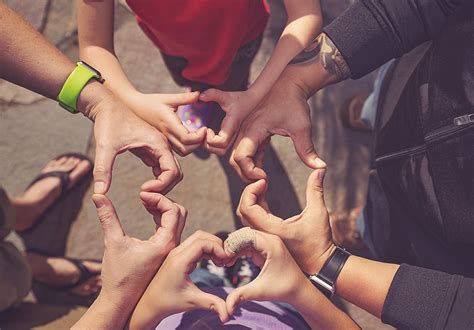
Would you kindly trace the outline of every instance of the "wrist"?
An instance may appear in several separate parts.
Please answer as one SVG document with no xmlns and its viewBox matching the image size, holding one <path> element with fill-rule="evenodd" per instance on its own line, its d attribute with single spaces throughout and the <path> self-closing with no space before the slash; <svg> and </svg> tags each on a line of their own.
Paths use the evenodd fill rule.
<svg viewBox="0 0 474 330">
<path fill-rule="evenodd" d="M 87 117 L 91 120 L 94 121 L 99 111 L 100 107 L 99 105 L 106 99 L 113 97 L 113 95 L 108 89 L 98 82 L 94 80 L 90 80 L 85 86 L 82 90 L 77 100 L 77 110 Z"/>
<path fill-rule="evenodd" d="M 304 270 L 309 274 L 315 274 L 319 273 L 321 269 L 326 262 L 332 254 L 336 248 L 336 245 L 332 242 L 330 242 L 326 249 L 320 254 L 316 254 L 312 257 L 308 258 L 309 261 L 308 264 L 309 265 L 307 270 Z"/>
<path fill-rule="evenodd" d="M 108 299 L 102 291 L 97 298 L 80 320 L 73 326 L 73 329 L 96 329 L 119 328 L 124 328 L 125 325 L 132 311 L 133 306 L 128 302 L 130 301 L 124 299 L 122 304 L 116 304 L 113 299 Z"/>
</svg>

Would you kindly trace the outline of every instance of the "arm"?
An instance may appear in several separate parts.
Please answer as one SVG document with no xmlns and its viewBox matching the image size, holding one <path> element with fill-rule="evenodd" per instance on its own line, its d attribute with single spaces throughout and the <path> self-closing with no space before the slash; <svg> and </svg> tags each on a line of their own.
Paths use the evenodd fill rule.
<svg viewBox="0 0 474 330">
<path fill-rule="evenodd" d="M 450 14 L 471 0 L 403 0 L 399 1 L 383 0 L 364 0 L 356 2 L 323 30 L 343 55 L 352 73 L 352 78 L 359 78 L 391 59 L 403 55 L 427 40 L 434 39 L 442 28 Z"/>
<path fill-rule="evenodd" d="M 222 156 L 230 146 L 235 138 L 241 123 L 266 96 L 291 60 L 311 43 L 322 27 L 322 17 L 319 0 L 311 0 L 299 1 L 285 0 L 284 2 L 288 18 L 287 23 L 268 61 L 260 74 L 246 92 L 225 92 L 214 89 L 210 89 L 201 95 L 200 99 L 206 102 L 213 101 L 218 103 L 227 114 L 222 124 L 219 134 L 215 135 L 212 130 L 208 130 L 205 147 L 210 151 Z"/>
<path fill-rule="evenodd" d="M 401 328 L 443 328 L 448 324 L 468 325 L 474 321 L 474 280 L 425 269 L 403 265 L 402 266 L 365 259 L 357 256 L 350 256 L 343 267 L 335 285 L 337 295 L 364 309 L 388 323 Z M 280 236 L 303 271 L 310 274 L 317 274 L 334 249 L 328 213 L 324 203 L 323 188 L 324 169 L 318 169 L 311 174 L 308 180 L 306 192 L 307 205 L 302 213 L 284 221 L 272 214 L 265 208 L 266 204 L 264 194 L 266 187 L 265 181 L 261 180 L 248 186 L 243 192 L 239 209 L 239 213 L 243 221 L 258 229 Z M 469 326 L 459 326 L 456 328 L 469 328 Z"/>
<path fill-rule="evenodd" d="M 260 74 L 248 89 L 248 93 L 256 98 L 259 103 L 269 91 L 285 68 L 291 60 L 311 43 L 319 32 L 322 26 L 322 17 L 319 0 L 294 1 L 290 0 L 285 0 L 284 2 L 287 14 L 287 23 L 274 49 L 270 58 Z"/>
<path fill-rule="evenodd" d="M 94 167 L 94 192 L 99 193 L 106 193 L 110 187 L 113 163 L 117 154 L 133 148 L 147 165 L 165 170 L 164 183 L 156 180 L 147 183 L 146 189 L 165 190 L 170 188 L 180 180 L 180 173 L 175 159 L 162 135 L 134 114 L 98 82 L 90 81 L 80 93 L 77 104 L 77 109 L 94 122 L 94 135 L 96 143 L 96 155 Z M 0 77 L 55 100 L 65 81 L 75 66 L 70 60 L 46 40 L 42 35 L 4 4 L 0 4 L 0 42 L 2 46 L 0 50 Z"/>
<path fill-rule="evenodd" d="M 186 155 L 201 145 L 205 132 L 205 127 L 199 131 L 190 133 L 181 123 L 175 112 L 179 105 L 196 102 L 200 93 L 166 94 L 144 94 L 138 91 L 129 80 L 122 68 L 118 59 L 115 54 L 113 37 L 114 33 L 114 0 L 91 1 L 85 0 L 77 0 L 78 23 L 80 54 L 81 58 L 99 70 L 105 79 L 105 86 L 124 102 L 138 116 L 162 132 L 169 140 L 176 151 L 182 155 Z"/>
</svg>

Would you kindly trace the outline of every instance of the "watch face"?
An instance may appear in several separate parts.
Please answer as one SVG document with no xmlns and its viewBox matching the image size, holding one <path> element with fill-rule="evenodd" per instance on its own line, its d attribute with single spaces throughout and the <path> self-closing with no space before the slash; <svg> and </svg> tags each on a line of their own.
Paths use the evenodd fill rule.
<svg viewBox="0 0 474 330">
<path fill-rule="evenodd" d="M 88 69 L 93 72 L 100 77 L 101 77 L 101 73 L 97 70 L 88 64 L 84 61 L 80 61 L 79 63 L 86 67 Z"/>
</svg>

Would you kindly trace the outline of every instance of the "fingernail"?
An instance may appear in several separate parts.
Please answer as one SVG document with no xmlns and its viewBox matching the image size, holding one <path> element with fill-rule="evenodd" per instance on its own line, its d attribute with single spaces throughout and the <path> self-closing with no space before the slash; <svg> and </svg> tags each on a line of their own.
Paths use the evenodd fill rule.
<svg viewBox="0 0 474 330">
<path fill-rule="evenodd" d="M 321 158 L 317 157 L 316 156 L 315 161 L 316 168 L 326 168 L 327 166 L 327 165 Z"/>
<path fill-rule="evenodd" d="M 105 192 L 105 183 L 100 181 L 94 183 L 94 193 L 99 194 L 104 194 Z"/>
</svg>

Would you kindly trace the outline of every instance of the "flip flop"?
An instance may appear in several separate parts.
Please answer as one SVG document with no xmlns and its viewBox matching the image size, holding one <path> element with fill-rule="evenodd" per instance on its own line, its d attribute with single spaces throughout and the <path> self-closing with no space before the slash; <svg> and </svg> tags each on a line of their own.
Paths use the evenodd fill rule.
<svg viewBox="0 0 474 330">
<path fill-rule="evenodd" d="M 98 273 L 94 273 L 89 270 L 84 264 L 85 261 L 96 262 L 98 263 L 100 261 L 90 259 L 78 260 L 80 259 L 70 258 L 64 257 L 64 259 L 70 262 L 76 266 L 80 273 L 78 280 L 73 283 L 57 288 L 59 287 L 50 287 L 57 290 L 55 291 L 70 291 L 75 288 L 78 287 L 86 282 L 91 278 L 95 276 L 100 274 L 100 272 Z M 50 286 L 44 283 L 42 284 L 47 285 L 49 288 Z"/>
<path fill-rule="evenodd" d="M 100 274 L 100 272 L 91 272 L 83 263 L 87 261 L 92 262 L 101 263 L 101 260 L 91 259 L 81 259 L 71 258 L 63 256 L 56 256 L 33 249 L 30 249 L 26 252 L 30 252 L 47 257 L 58 258 L 66 260 L 70 262 L 79 270 L 80 274 L 79 278 L 73 283 L 69 284 L 59 287 L 53 286 L 43 282 L 39 281 L 33 280 L 33 282 L 38 283 L 58 292 L 66 292 L 70 291 L 86 282 L 91 278 L 95 276 Z"/>
<path fill-rule="evenodd" d="M 54 171 L 52 172 L 43 173 L 34 178 L 25 190 L 29 189 L 32 186 L 39 181 L 49 177 L 56 177 L 60 179 L 61 183 L 61 187 L 59 199 L 68 189 L 69 181 L 69 176 L 70 170 L 69 172 L 63 171 Z M 86 156 L 82 154 L 70 152 L 72 153 L 68 153 L 62 154 L 54 158 L 53 160 L 57 160 L 63 157 L 75 157 L 81 160 L 85 160 L 89 162 L 91 166 L 91 171 L 93 166 L 93 162 Z M 87 176 L 87 173 L 76 183 L 78 184 L 83 178 Z"/>
<path fill-rule="evenodd" d="M 43 214 L 47 212 L 49 209 L 55 205 L 57 201 L 61 199 L 66 193 L 70 189 L 68 188 L 70 180 L 69 176 L 70 172 L 64 171 L 51 171 L 53 172 L 42 173 L 35 177 L 30 183 L 25 190 L 27 190 L 36 183 L 46 178 L 55 177 L 60 179 L 60 193 L 58 197 L 49 208 L 44 211 L 44 212 L 39 218 L 41 218 Z M 93 162 L 86 156 L 79 153 L 75 153 L 71 152 L 62 154 L 54 158 L 53 160 L 57 160 L 63 157 L 75 157 L 81 160 L 85 160 L 89 162 L 92 168 L 80 178 L 77 182 L 75 186 L 82 182 L 88 175 L 92 170 L 93 166 Z M 25 233 L 34 229 L 41 221 L 38 219 L 30 228 L 23 230 L 16 230 L 20 233 Z"/>
</svg>

